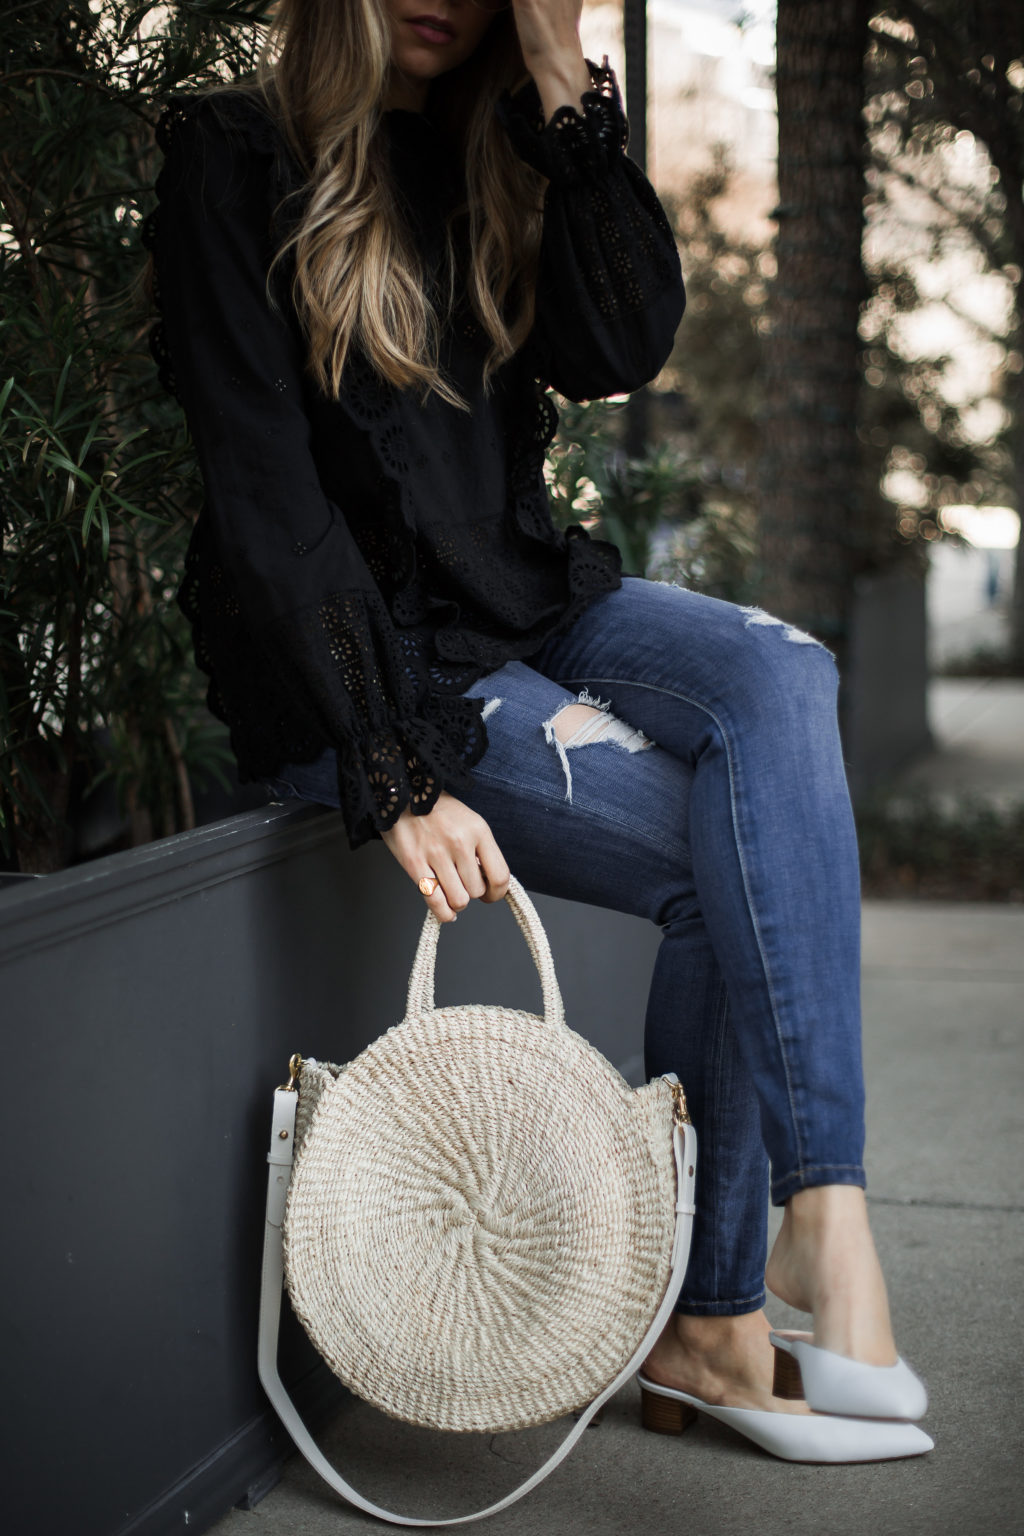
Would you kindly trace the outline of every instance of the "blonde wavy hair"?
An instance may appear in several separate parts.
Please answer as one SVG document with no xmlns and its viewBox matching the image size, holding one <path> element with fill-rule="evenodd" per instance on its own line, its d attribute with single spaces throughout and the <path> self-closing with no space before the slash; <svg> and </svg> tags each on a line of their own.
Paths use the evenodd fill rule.
<svg viewBox="0 0 1024 1536">
<path fill-rule="evenodd" d="M 385 380 L 400 388 L 417 387 L 425 400 L 432 390 L 459 409 L 470 409 L 439 367 L 439 342 L 457 292 L 455 225 L 462 218 L 470 255 L 469 274 L 463 274 L 473 312 L 490 341 L 483 372 L 485 390 L 494 371 L 522 345 L 533 323 L 545 180 L 515 153 L 493 109 L 499 94 L 528 80 L 511 9 L 499 13 L 468 60 L 431 83 L 430 114 L 463 159 L 468 200 L 448 216 L 442 314 L 425 293 L 425 275 L 392 184 L 381 125 L 391 55 L 389 22 L 380 0 L 279 0 L 258 73 L 248 87 L 260 93 L 307 175 L 302 215 L 274 258 L 274 264 L 293 251 L 292 297 L 308 343 L 310 370 L 322 389 L 337 398 L 350 349 L 358 348 Z"/>
</svg>

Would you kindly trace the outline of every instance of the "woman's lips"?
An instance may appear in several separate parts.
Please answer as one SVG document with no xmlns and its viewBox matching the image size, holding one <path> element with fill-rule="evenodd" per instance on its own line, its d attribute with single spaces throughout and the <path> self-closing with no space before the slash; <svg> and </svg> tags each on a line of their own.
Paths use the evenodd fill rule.
<svg viewBox="0 0 1024 1536">
<path fill-rule="evenodd" d="M 453 29 L 446 27 L 430 18 L 423 17 L 408 21 L 409 25 L 425 41 L 435 44 L 441 44 L 448 43 L 454 40 L 454 33 Z"/>
</svg>

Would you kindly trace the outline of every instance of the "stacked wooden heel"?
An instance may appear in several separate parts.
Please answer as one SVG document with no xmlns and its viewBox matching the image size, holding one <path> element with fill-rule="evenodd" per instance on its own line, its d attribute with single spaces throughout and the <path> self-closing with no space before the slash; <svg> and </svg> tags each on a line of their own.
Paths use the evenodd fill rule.
<svg viewBox="0 0 1024 1536">
<path fill-rule="evenodd" d="M 657 1433 L 679 1435 L 698 1417 L 697 1410 L 686 1404 L 641 1388 L 643 1428 Z"/>
</svg>

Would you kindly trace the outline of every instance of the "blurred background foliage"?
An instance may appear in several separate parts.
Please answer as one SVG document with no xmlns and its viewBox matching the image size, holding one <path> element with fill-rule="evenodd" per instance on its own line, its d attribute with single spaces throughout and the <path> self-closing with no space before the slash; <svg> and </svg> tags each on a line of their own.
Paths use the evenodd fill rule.
<svg viewBox="0 0 1024 1536">
<path fill-rule="evenodd" d="M 865 425 L 871 470 L 911 470 L 917 481 L 915 505 L 898 504 L 897 537 L 933 540 L 944 535 L 942 509 L 952 505 L 1007 505 L 1024 513 L 1024 6 L 1014 0 L 907 0 L 870 9 L 865 118 L 868 198 L 868 266 L 872 267 L 872 226 L 902 228 L 905 254 L 899 258 L 888 240 L 889 261 L 875 259 L 871 296 L 863 320 L 868 407 Z M 948 379 L 960 359 L 941 354 L 894 366 L 893 333 L 902 316 L 926 309 L 932 295 L 922 292 L 914 275 L 942 265 L 959 268 L 966 286 L 981 279 L 1002 292 L 1001 317 L 995 325 L 955 292 L 943 300 L 970 334 L 969 345 L 992 362 L 987 400 L 967 398 Z M 1018 668 L 1024 671 L 1024 539 L 1018 547 L 1011 647 Z"/>
<path fill-rule="evenodd" d="M 159 387 L 147 344 L 152 309 L 143 285 L 139 233 L 157 166 L 153 135 L 158 99 L 182 85 L 250 71 L 258 41 L 253 0 L 221 0 L 171 6 L 88 0 L 13 0 L 0 16 L 4 76 L 0 82 L 0 273 L 3 373 L 0 419 L 3 555 L 0 583 L 0 842 L 7 864 L 26 872 L 52 870 L 88 852 L 88 810 L 105 784 L 113 786 L 126 826 L 122 839 L 135 844 L 194 825 L 193 785 L 223 774 L 229 756 L 223 729 L 206 711 L 184 619 L 172 601 L 201 490 L 179 410 Z"/>
<path fill-rule="evenodd" d="M 661 198 L 678 237 L 687 289 L 687 309 L 671 357 L 651 393 L 650 446 L 642 457 L 627 456 L 627 402 L 564 403 L 549 466 L 557 516 L 564 523 L 581 516 L 597 534 L 619 544 L 628 570 L 690 586 L 730 601 L 753 602 L 756 596 L 756 483 L 761 440 L 759 416 L 762 399 L 761 340 L 767 328 L 768 283 L 774 270 L 771 252 L 728 233 L 718 214 L 730 190 L 731 170 L 725 148 L 717 146 L 708 169 L 694 177 L 682 195 L 663 193 Z"/>
</svg>

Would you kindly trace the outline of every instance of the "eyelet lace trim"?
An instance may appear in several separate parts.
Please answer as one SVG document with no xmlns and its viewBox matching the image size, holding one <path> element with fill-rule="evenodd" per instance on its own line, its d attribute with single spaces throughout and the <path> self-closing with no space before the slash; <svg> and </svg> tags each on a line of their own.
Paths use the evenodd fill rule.
<svg viewBox="0 0 1024 1536">
<path fill-rule="evenodd" d="M 610 67 L 587 60 L 593 82 L 592 89 L 582 92 L 579 109 L 569 103 L 559 107 L 545 124 L 539 92 L 532 79 L 514 95 L 505 90 L 495 108 L 521 158 L 551 181 L 566 183 L 586 174 L 599 174 L 615 164 L 628 145 L 628 126 L 615 73 Z"/>
<path fill-rule="evenodd" d="M 406 806 L 429 811 L 444 787 L 468 787 L 470 770 L 486 749 L 486 732 L 480 717 L 482 701 L 433 690 L 460 683 L 465 688 L 488 667 L 432 677 L 422 634 L 395 629 L 383 600 L 372 592 L 346 591 L 332 594 L 255 632 L 248 626 L 203 516 L 193 530 L 177 601 L 191 625 L 197 666 L 209 677 L 206 699 L 210 711 L 227 725 L 242 780 L 273 777 L 285 763 L 313 762 L 331 744 L 337 749 L 339 800 L 353 849 L 394 824 Z"/>
</svg>

